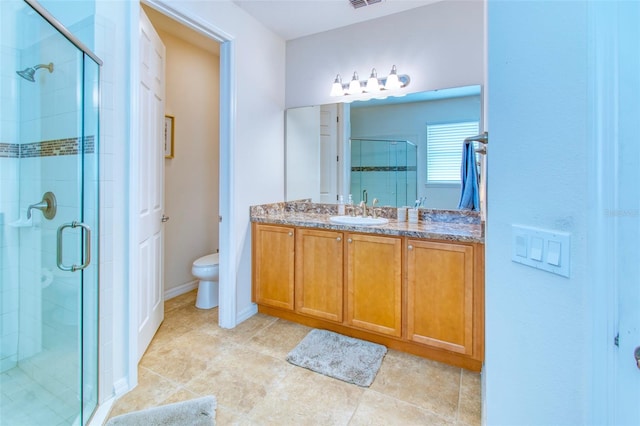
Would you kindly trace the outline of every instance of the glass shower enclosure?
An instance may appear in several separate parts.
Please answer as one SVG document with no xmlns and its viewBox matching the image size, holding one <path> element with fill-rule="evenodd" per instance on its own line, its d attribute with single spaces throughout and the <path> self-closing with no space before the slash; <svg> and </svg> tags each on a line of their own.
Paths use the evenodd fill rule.
<svg viewBox="0 0 640 426">
<path fill-rule="evenodd" d="M 0 407 L 0 425 L 42 425 L 87 424 L 97 404 L 98 378 L 98 120 L 100 60 L 80 43 L 35 1 L 1 0 L 0 5 L 0 293 L 1 300 Z"/>
<path fill-rule="evenodd" d="M 370 205 L 374 198 L 378 199 L 380 206 L 402 206 L 413 205 L 417 197 L 417 146 L 411 142 L 406 140 L 376 139 L 360 139 L 352 138 L 350 142 L 351 146 L 351 161 L 350 190 L 355 204 L 364 201 Z"/>
</svg>

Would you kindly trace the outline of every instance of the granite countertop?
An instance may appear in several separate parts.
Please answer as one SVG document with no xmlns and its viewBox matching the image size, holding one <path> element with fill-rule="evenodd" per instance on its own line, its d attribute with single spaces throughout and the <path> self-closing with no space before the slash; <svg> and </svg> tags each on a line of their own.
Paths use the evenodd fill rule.
<svg viewBox="0 0 640 426">
<path fill-rule="evenodd" d="M 400 222 L 396 220 L 396 208 L 382 208 L 381 216 L 389 220 L 388 224 L 371 226 L 356 226 L 337 224 L 329 221 L 330 216 L 337 215 L 337 206 L 329 204 L 319 204 L 304 202 L 289 202 L 285 203 L 277 203 L 251 207 L 250 218 L 252 222 L 288 225 L 300 227 L 325 229 L 383 235 L 402 236 L 425 239 L 433 239 L 477 243 L 484 243 L 484 226 L 481 222 L 477 212 L 469 212 L 450 210 L 440 210 L 420 209 L 420 219 L 418 223 Z"/>
</svg>

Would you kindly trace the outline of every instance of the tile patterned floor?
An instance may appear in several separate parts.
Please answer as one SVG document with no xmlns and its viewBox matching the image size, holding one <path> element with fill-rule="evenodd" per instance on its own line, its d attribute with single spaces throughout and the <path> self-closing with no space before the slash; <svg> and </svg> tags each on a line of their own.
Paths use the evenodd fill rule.
<svg viewBox="0 0 640 426">
<path fill-rule="evenodd" d="M 249 319 L 231 331 L 217 327 L 217 309 L 199 310 L 195 308 L 195 291 L 166 301 L 164 321 L 139 365 L 139 385 L 116 402 L 109 416 L 212 394 L 218 399 L 216 420 L 219 425 L 479 425 L 481 421 L 480 375 L 461 369 L 393 350 L 389 350 L 371 387 L 364 388 L 334 379 L 292 365 L 285 361 L 286 356 L 310 330 L 308 327 L 260 314 Z"/>
</svg>

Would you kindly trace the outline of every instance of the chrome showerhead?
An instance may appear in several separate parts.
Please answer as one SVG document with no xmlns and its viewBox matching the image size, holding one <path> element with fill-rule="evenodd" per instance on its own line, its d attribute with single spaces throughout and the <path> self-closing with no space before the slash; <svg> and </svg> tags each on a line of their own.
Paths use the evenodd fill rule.
<svg viewBox="0 0 640 426">
<path fill-rule="evenodd" d="M 17 74 L 26 80 L 31 82 L 35 82 L 34 73 L 35 75 L 36 70 L 41 69 L 39 68 L 44 68 L 48 69 L 51 74 L 54 68 L 53 62 L 48 64 L 41 64 L 31 67 L 25 69 L 21 71 L 16 71 Z"/>
</svg>

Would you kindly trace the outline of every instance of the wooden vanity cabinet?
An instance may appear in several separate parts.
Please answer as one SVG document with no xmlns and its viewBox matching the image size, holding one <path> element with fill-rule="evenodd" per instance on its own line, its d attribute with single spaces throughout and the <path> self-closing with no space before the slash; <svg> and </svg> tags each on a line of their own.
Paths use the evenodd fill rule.
<svg viewBox="0 0 640 426">
<path fill-rule="evenodd" d="M 294 307 L 294 277 L 295 227 L 252 223 L 253 283 L 253 299 L 255 303 L 282 309 L 293 311 Z"/>
<path fill-rule="evenodd" d="M 299 228 L 296 232 L 295 285 L 295 311 L 302 314 L 339 323 L 343 321 L 343 233 L 338 231 Z"/>
<path fill-rule="evenodd" d="M 346 323 L 354 327 L 396 337 L 402 337 L 402 239 L 398 237 L 392 237 L 362 234 L 347 234 L 347 277 L 346 281 L 347 297 L 347 308 Z"/>
<path fill-rule="evenodd" d="M 480 372 L 484 358 L 484 246 L 479 243 L 425 239 L 260 223 L 253 222 L 253 299 L 259 306 L 259 312 L 304 324 L 379 343 L 388 347 Z"/>
<path fill-rule="evenodd" d="M 474 244 L 455 243 L 451 242 L 407 239 L 406 279 L 407 283 L 407 339 L 425 345 L 477 358 L 483 355 L 482 344 L 478 340 L 484 338 L 480 328 L 483 323 L 482 302 L 476 299 L 482 297 L 476 284 L 476 276 L 483 273 L 475 266 L 482 254 L 475 252 L 482 249 Z"/>
</svg>

